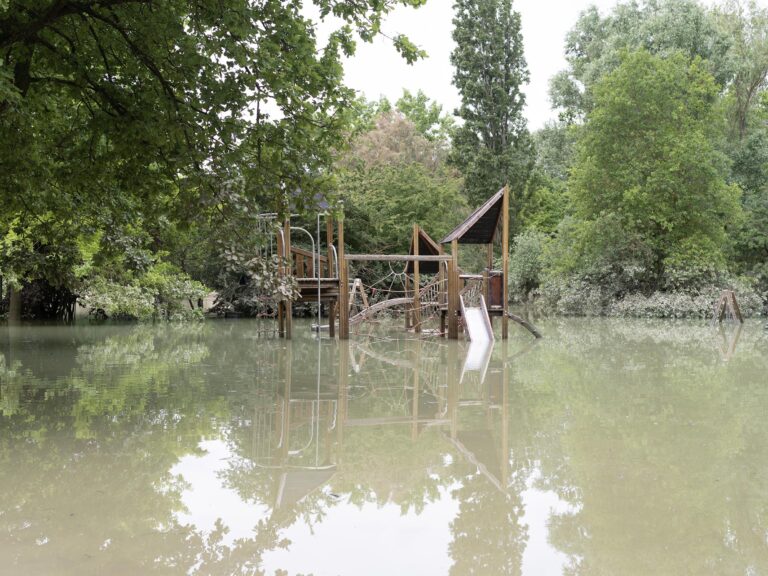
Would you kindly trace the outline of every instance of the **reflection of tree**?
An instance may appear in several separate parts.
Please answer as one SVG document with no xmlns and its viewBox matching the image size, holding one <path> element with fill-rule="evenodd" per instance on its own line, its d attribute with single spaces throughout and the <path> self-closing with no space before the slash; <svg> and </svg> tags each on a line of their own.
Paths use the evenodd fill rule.
<svg viewBox="0 0 768 576">
<path fill-rule="evenodd" d="M 461 575 L 512 575 L 521 573 L 521 561 L 527 538 L 525 529 L 520 520 L 524 512 L 519 490 L 500 491 L 480 474 L 473 474 L 463 479 L 461 487 L 454 491 L 454 495 L 460 503 L 459 513 L 451 524 L 453 540 L 450 546 L 450 553 L 454 561 L 450 574 Z"/>
<path fill-rule="evenodd" d="M 762 573 L 768 571 L 768 553 L 763 536 L 768 529 L 768 473 L 768 423 L 764 418 L 767 395 L 764 386 L 766 337 L 755 332 L 743 334 L 735 355 L 726 363 L 720 358 L 717 333 L 708 327 L 689 324 L 622 322 L 583 322 L 581 332 L 565 324 L 539 348 L 535 363 L 522 364 L 518 370 L 521 380 L 529 383 L 531 395 L 547 391 L 547 400 L 530 409 L 540 431 L 557 430 L 537 438 L 543 476 L 540 485 L 557 491 L 560 497 L 574 505 L 574 511 L 555 517 L 551 527 L 551 542 L 571 557 L 573 574 L 605 574 Z"/>
<path fill-rule="evenodd" d="M 258 572 L 239 568 L 257 566 L 261 552 L 278 545 L 275 531 L 261 530 L 256 538 L 226 548 L 221 542 L 221 532 L 206 534 L 177 522 L 183 484 L 169 473 L 181 455 L 195 452 L 201 439 L 214 433 L 213 423 L 226 420 L 226 405 L 195 366 L 208 355 L 206 331 L 197 325 L 162 328 L 138 327 L 106 330 L 106 339 L 88 330 L 70 332 L 71 341 L 54 347 L 53 354 L 70 371 L 52 379 L 44 346 L 35 330 L 11 335 L 19 341 L 6 341 L 0 369 L 2 400 L 0 418 L 0 485 L 13 488 L 0 491 L 0 554 L 9 573 L 98 574 L 116 572 L 187 574 L 198 566 L 237 564 L 239 573 Z M 33 370 L 42 365 L 41 376 Z"/>
<path fill-rule="evenodd" d="M 452 574 L 519 574 L 529 530 L 522 522 L 527 480 L 571 504 L 569 511 L 549 518 L 549 542 L 570 558 L 569 574 L 768 573 L 764 536 L 768 528 L 768 391 L 764 386 L 766 337 L 745 327 L 734 355 L 723 362 L 717 333 L 691 324 L 580 321 L 553 323 L 534 351 L 503 366 L 504 350 L 497 348 L 483 383 L 474 373 L 458 383 L 460 351 L 456 343 L 420 344 L 380 341 L 375 352 L 400 362 L 340 355 L 338 343 L 296 340 L 292 343 L 258 339 L 255 324 L 245 322 L 167 327 L 129 327 L 75 331 L 55 342 L 49 353 L 33 331 L 0 347 L 0 487 L 0 520 L 0 556 L 17 572 L 79 574 L 131 571 L 137 573 L 259 573 L 263 553 L 286 545 L 289 526 L 322 524 L 340 505 L 398 506 L 403 513 L 420 514 L 438 499 L 454 498 L 459 509 L 450 526 Z M 222 522 L 212 531 L 181 524 L 185 483 L 171 473 L 182 456 L 197 454 L 206 439 L 223 439 L 232 452 L 218 479 L 246 501 L 265 505 L 269 511 L 249 536 L 233 541 Z M 292 432 L 282 442 L 281 417 Z M 347 389 L 339 385 L 347 361 Z"/>
</svg>

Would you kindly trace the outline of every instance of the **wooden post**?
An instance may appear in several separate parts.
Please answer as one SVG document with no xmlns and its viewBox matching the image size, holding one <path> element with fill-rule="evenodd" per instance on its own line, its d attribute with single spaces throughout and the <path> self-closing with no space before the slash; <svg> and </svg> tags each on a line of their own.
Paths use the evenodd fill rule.
<svg viewBox="0 0 768 576">
<path fill-rule="evenodd" d="M 438 265 L 438 283 L 440 287 L 438 300 L 442 308 L 443 305 L 447 305 L 447 277 L 446 275 L 447 267 L 446 263 L 440 262 Z"/>
<path fill-rule="evenodd" d="M 405 327 L 406 333 L 410 329 L 412 325 L 411 320 L 411 310 L 406 308 L 405 313 Z M 410 279 L 407 273 L 405 275 L 405 296 L 406 298 L 410 296 L 411 289 L 410 286 Z"/>
<path fill-rule="evenodd" d="M 509 258 L 509 187 L 507 184 L 504 188 L 502 211 L 502 300 L 503 304 L 502 327 L 502 339 L 508 339 L 508 280 Z"/>
<path fill-rule="evenodd" d="M 735 296 L 735 292 L 729 289 L 729 297 L 731 312 L 733 317 L 741 323 L 744 323 L 743 317 L 738 304 Z"/>
<path fill-rule="evenodd" d="M 440 289 L 439 293 L 440 323 L 440 336 L 444 335 L 446 331 L 446 316 L 448 300 L 447 298 L 448 292 L 447 286 L 446 267 L 447 269 L 446 263 L 440 262 L 438 265 L 439 272 L 438 276 Z M 446 310 L 443 310 L 444 305 Z"/>
<path fill-rule="evenodd" d="M 349 294 L 348 265 L 345 258 L 344 241 L 344 222 L 343 217 L 339 220 L 338 227 L 338 251 L 340 275 L 339 282 L 339 339 L 344 340 L 349 340 Z"/>
<path fill-rule="evenodd" d="M 421 341 L 419 340 L 415 342 L 416 347 L 415 354 L 413 376 L 412 422 L 411 439 L 415 442 L 418 437 L 419 405 L 420 385 L 420 372 L 421 350 Z"/>
<path fill-rule="evenodd" d="M 459 417 L 458 411 L 459 397 L 459 369 L 458 360 L 459 356 L 458 351 L 458 343 L 448 343 L 448 357 L 445 363 L 447 372 L 448 394 L 448 413 L 450 416 L 450 437 L 455 440 L 457 437 Z"/>
<path fill-rule="evenodd" d="M 482 289 L 483 296 L 486 303 L 490 303 L 490 285 L 489 281 L 490 275 L 490 271 L 487 267 L 483 272 L 483 276 L 482 280 L 483 284 Z M 493 315 L 489 314 L 487 317 L 490 324 L 490 329 L 492 333 L 493 330 Z"/>
<path fill-rule="evenodd" d="M 458 250 L 458 242 L 455 238 L 451 244 L 452 255 L 448 268 L 448 339 L 458 339 L 458 309 L 459 305 Z"/>
<path fill-rule="evenodd" d="M 343 452 L 344 432 L 344 428 L 347 418 L 348 393 L 349 383 L 349 355 L 350 353 L 348 341 L 339 341 L 338 346 L 339 351 L 338 376 L 339 387 L 338 394 L 337 440 L 338 444 L 338 452 L 337 461 L 340 465 Z"/>
<path fill-rule="evenodd" d="M 289 439 L 291 428 L 291 409 L 290 402 L 292 391 L 292 349 L 289 344 L 282 352 L 283 378 L 284 401 L 283 402 L 284 407 L 283 430 L 283 444 L 281 448 L 281 465 L 285 463 L 289 455 L 290 443 Z"/>
<path fill-rule="evenodd" d="M 8 324 L 19 324 L 21 321 L 22 304 L 21 293 L 21 289 L 17 289 L 10 285 L 9 290 L 9 301 Z"/>
<path fill-rule="evenodd" d="M 286 270 L 288 276 L 292 273 L 291 240 L 290 219 L 286 219 L 284 223 L 284 249 L 286 261 Z M 284 304 L 285 338 L 291 339 L 292 335 L 292 301 L 289 299 L 285 299 Z"/>
<path fill-rule="evenodd" d="M 330 278 L 334 277 L 335 271 L 333 267 L 333 251 L 332 249 L 334 232 L 333 231 L 333 217 L 329 214 L 326 218 L 326 232 L 327 254 L 327 277 Z M 328 305 L 328 311 L 329 333 L 329 337 L 335 337 L 335 328 L 336 300 L 330 299 Z"/>
<path fill-rule="evenodd" d="M 508 485 L 509 471 L 509 461 L 510 457 L 509 450 L 509 421 L 510 417 L 509 412 L 509 389 L 511 385 L 508 364 L 508 354 L 507 343 L 502 343 L 502 367 L 500 376 L 502 388 L 502 408 L 501 406 L 502 422 L 501 455 L 500 461 L 501 465 L 503 487 L 506 489 Z"/>
<path fill-rule="evenodd" d="M 413 320 L 414 324 L 414 329 L 416 333 L 421 333 L 421 327 L 420 293 L 420 264 L 418 260 L 413 262 L 414 280 Z M 414 223 L 413 230 L 413 254 L 417 256 L 419 255 L 419 225 Z"/>
<path fill-rule="evenodd" d="M 277 270 L 278 274 L 278 279 L 281 284 L 285 280 L 284 252 L 285 254 L 282 230 L 278 230 L 276 236 L 278 257 L 279 261 Z M 281 338 L 285 336 L 285 317 L 283 304 L 283 300 L 281 298 L 277 303 L 278 327 L 278 334 Z"/>
</svg>

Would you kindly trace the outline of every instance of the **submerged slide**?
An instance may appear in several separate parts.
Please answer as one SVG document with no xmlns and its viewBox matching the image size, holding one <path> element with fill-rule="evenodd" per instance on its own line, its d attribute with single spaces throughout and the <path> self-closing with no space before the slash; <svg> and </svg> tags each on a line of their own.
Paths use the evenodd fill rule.
<svg viewBox="0 0 768 576">
<path fill-rule="evenodd" d="M 470 341 L 475 342 L 490 342 L 494 341 L 493 331 L 484 298 L 480 295 L 480 305 L 476 307 L 469 307 L 465 306 L 463 296 L 460 297 L 461 308 L 467 335 Z"/>
</svg>

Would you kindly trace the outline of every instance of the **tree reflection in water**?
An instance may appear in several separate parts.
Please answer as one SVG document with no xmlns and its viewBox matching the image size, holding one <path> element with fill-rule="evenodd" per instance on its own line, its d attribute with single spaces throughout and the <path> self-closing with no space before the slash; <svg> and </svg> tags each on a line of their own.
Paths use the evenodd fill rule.
<svg viewBox="0 0 768 576">
<path fill-rule="evenodd" d="M 228 322 L 176 326 L 10 327 L 0 338 L 0 554 L 12 573 L 260 574 L 286 568 L 289 573 L 320 571 L 328 566 L 357 566 L 356 573 L 389 573 L 388 565 L 368 566 L 362 550 L 346 549 L 350 562 L 318 556 L 297 560 L 331 526 L 345 525 L 342 535 L 353 533 L 360 514 L 381 523 L 381 534 L 396 534 L 420 518 L 444 518 L 444 524 L 416 538 L 433 573 L 500 574 L 536 573 L 536 559 L 522 562 L 532 534 L 525 515 L 531 489 L 556 495 L 565 505 L 548 513 L 542 554 L 565 554 L 567 574 L 766 573 L 768 442 L 765 333 L 750 325 L 726 343 L 718 332 L 705 325 L 581 320 L 549 323 L 546 338 L 525 356 L 512 357 L 527 344 L 523 337 L 495 347 L 486 372 L 462 372 L 463 343 L 428 340 L 373 340 L 342 343 L 305 337 L 289 342 L 261 339 L 258 323 Z M 218 522 L 205 523 L 194 508 L 224 489 L 235 507 L 212 511 Z M 410 536 L 371 543 L 383 549 Z"/>
</svg>

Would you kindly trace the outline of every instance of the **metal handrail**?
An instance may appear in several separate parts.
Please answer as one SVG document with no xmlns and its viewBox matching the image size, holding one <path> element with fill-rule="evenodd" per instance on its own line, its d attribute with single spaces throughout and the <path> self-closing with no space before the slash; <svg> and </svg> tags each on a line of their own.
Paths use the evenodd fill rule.
<svg viewBox="0 0 768 576">
<path fill-rule="evenodd" d="M 336 274 L 335 278 L 340 278 L 339 273 L 339 263 L 338 254 L 336 248 L 333 244 L 331 244 L 331 248 L 334 256 L 334 265 Z"/>
</svg>

